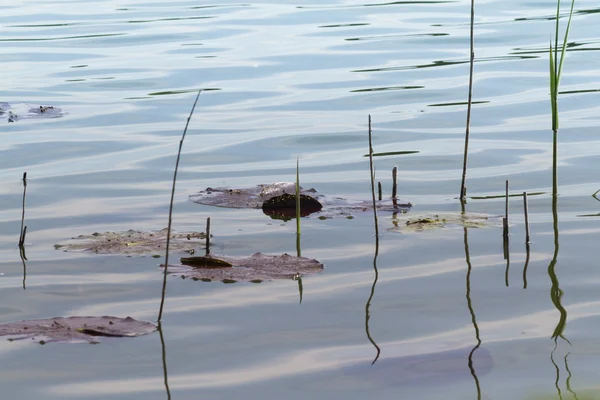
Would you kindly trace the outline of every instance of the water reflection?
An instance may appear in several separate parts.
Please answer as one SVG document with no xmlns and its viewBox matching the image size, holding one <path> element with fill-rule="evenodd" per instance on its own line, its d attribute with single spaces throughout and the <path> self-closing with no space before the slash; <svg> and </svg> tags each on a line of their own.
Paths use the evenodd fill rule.
<svg viewBox="0 0 600 400">
<path fill-rule="evenodd" d="M 375 275 L 371 289 L 370 295 L 365 306 L 365 329 L 367 337 L 376 350 L 376 355 L 371 364 L 372 366 L 378 359 L 381 352 L 380 348 L 372 337 L 369 329 L 370 309 L 371 302 L 374 296 L 376 284 L 378 280 L 377 258 L 379 253 L 379 232 L 377 212 L 375 193 L 375 176 L 373 164 L 373 158 L 372 135 L 371 114 L 368 117 L 368 129 L 369 151 L 369 158 L 370 176 L 372 196 L 375 239 L 375 251 L 373 261 L 373 267 Z"/>
<path fill-rule="evenodd" d="M 526 256 L 523 271 L 523 289 L 527 289 L 527 271 L 530 259 L 530 244 L 526 242 Z"/>
<path fill-rule="evenodd" d="M 380 235 L 376 234 L 375 239 L 375 251 L 373 261 L 374 277 L 373 282 L 371 288 L 370 295 L 365 306 L 365 331 L 368 339 L 376 350 L 376 355 L 371 364 L 373 365 L 377 361 L 380 355 L 381 350 L 371 335 L 369 327 L 370 313 L 370 308 L 371 302 L 374 296 L 376 286 L 379 276 L 377 265 L 377 261 L 379 250 L 379 236 Z"/>
<path fill-rule="evenodd" d="M 25 291 L 26 287 L 26 278 L 27 274 L 26 263 L 27 259 L 24 246 L 19 246 L 20 257 L 22 262 L 23 268 L 23 274 L 22 287 Z"/>
<path fill-rule="evenodd" d="M 554 358 L 554 353 L 557 351 L 558 344 L 555 340 L 555 345 L 553 351 L 551 352 L 550 359 L 555 369 L 556 373 L 556 378 L 554 382 L 555 387 L 559 399 L 563 400 L 562 391 L 560 385 L 560 368 L 556 362 Z M 576 392 L 572 389 L 571 385 L 572 373 L 569 367 L 568 361 L 568 357 L 571 353 L 567 353 L 563 359 L 565 369 L 568 375 L 565 381 L 565 385 L 567 389 L 567 391 L 571 393 L 572 397 L 576 400 L 578 399 Z"/>
<path fill-rule="evenodd" d="M 567 318 L 567 311 L 562 304 L 561 299 L 562 301 L 563 292 L 559 285 L 559 281 L 556 272 L 556 267 L 559 250 L 559 240 L 558 217 L 557 208 L 558 200 L 558 196 L 554 193 L 552 203 L 553 226 L 554 246 L 553 256 L 548 267 L 548 274 L 551 280 L 550 297 L 553 304 L 560 314 L 559 320 L 551 336 L 554 339 L 561 338 L 568 342 L 563 333 L 566 326 Z M 556 188 L 553 189 L 556 194 Z"/>
<path fill-rule="evenodd" d="M 509 288 L 509 279 L 510 257 L 510 248 L 509 237 L 510 236 L 507 235 L 503 236 L 503 248 L 504 260 L 506 260 L 505 277 L 505 286 Z"/>
<path fill-rule="evenodd" d="M 167 361 L 166 356 L 166 346 L 163 332 L 162 328 L 162 324 L 159 320 L 157 324 L 157 329 L 159 333 L 161 344 L 162 363 L 163 369 L 163 376 L 165 389 L 167 396 L 167 400 L 171 400 L 171 396 L 168 379 Z"/>
<path fill-rule="evenodd" d="M 467 265 L 466 284 L 466 294 L 467 306 L 471 315 L 471 319 L 475 333 L 476 344 L 469 353 L 468 360 L 468 366 L 475 383 L 477 394 L 477 399 L 481 400 L 481 390 L 480 383 L 478 378 L 473 360 L 473 357 L 476 351 L 481 345 L 480 333 L 472 303 L 471 294 L 471 278 L 472 266 L 470 256 L 468 240 L 468 228 L 463 226 L 464 235 L 464 239 L 465 261 Z M 464 204 L 463 206 L 463 213 L 464 211 Z"/>
</svg>

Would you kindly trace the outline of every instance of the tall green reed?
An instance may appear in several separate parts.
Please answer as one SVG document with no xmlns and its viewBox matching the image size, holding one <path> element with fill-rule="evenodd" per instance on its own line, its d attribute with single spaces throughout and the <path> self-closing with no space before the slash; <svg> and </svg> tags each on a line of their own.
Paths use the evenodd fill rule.
<svg viewBox="0 0 600 400">
<path fill-rule="evenodd" d="M 555 25 L 555 36 L 554 47 L 550 39 L 549 54 L 550 78 L 550 91 L 552 119 L 553 141 L 553 196 L 557 196 L 557 167 L 558 135 L 559 124 L 558 111 L 558 92 L 562 71 L 570 28 L 575 0 L 572 0 L 568 21 L 562 45 L 560 45 L 560 58 L 559 55 L 559 41 L 558 43 L 560 20 L 560 0 L 558 0 L 557 5 Z"/>
</svg>

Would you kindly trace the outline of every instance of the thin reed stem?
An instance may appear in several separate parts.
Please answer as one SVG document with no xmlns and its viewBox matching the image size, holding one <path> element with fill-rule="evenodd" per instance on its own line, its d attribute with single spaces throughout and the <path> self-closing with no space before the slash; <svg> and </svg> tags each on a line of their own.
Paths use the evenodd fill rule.
<svg viewBox="0 0 600 400">
<path fill-rule="evenodd" d="M 469 83 L 468 94 L 467 111 L 464 148 L 462 177 L 461 184 L 460 195 L 459 197 L 460 201 L 464 203 L 466 199 L 466 179 L 468 155 L 468 149 L 470 133 L 470 126 L 472 102 L 473 81 L 474 65 L 474 16 L 475 12 L 474 7 L 474 0 L 471 0 L 470 29 L 470 53 L 469 76 Z"/>
<path fill-rule="evenodd" d="M 168 269 L 169 251 L 171 234 L 172 220 L 172 216 L 176 183 L 178 170 L 181 154 L 183 144 L 190 121 L 202 90 L 199 90 L 192 107 L 185 126 L 179 145 L 177 157 L 173 175 L 172 187 L 170 200 L 166 243 L 165 252 L 165 261 L 163 278 L 161 299 L 157 321 L 161 323 L 166 291 L 167 275 Z"/>
<path fill-rule="evenodd" d="M 24 245 L 26 232 L 27 228 L 24 224 L 25 210 L 26 197 L 27 181 L 27 172 L 24 172 L 23 175 L 22 180 L 24 188 L 22 202 L 22 214 L 21 225 L 19 242 L 18 243 L 19 247 L 23 247 Z"/>
<path fill-rule="evenodd" d="M 379 236 L 378 223 L 377 210 L 375 192 L 375 177 L 373 163 L 373 156 L 372 137 L 372 133 L 371 114 L 368 117 L 368 128 L 369 150 L 370 173 L 371 185 L 372 199 L 374 216 L 375 224 L 375 232 L 376 236 Z"/>
</svg>

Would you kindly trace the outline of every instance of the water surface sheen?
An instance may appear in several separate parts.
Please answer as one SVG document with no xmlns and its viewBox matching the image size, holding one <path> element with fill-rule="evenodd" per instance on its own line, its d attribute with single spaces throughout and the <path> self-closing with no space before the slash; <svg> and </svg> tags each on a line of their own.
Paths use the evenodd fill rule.
<svg viewBox="0 0 600 400">
<path fill-rule="evenodd" d="M 169 194 L 178 141 L 197 90 L 203 89 L 184 144 L 175 199 L 174 229 L 181 231 L 202 230 L 207 216 L 211 216 L 214 254 L 295 253 L 295 223 L 271 220 L 258 210 L 213 208 L 188 201 L 188 196 L 207 187 L 245 187 L 294 179 L 296 157 L 300 162 L 302 184 L 327 195 L 368 201 L 370 194 L 367 154 L 367 116 L 372 115 L 375 152 L 419 151 L 410 155 L 375 158 L 377 176 L 389 197 L 391 167 L 398 166 L 399 197 L 414 204 L 411 214 L 457 212 L 465 126 L 469 63 L 469 1 L 265 1 L 261 2 L 151 1 L 57 1 L 7 2 L 0 13 L 1 101 L 22 108 L 53 105 L 65 111 L 61 118 L 31 118 L 9 123 L 5 113 L 0 119 L 0 322 L 71 315 L 111 315 L 156 320 L 161 284 L 161 259 L 61 252 L 52 246 L 73 236 L 108 230 L 158 230 L 166 226 Z M 411 398 L 428 399 L 525 399 L 540 395 L 585 397 L 598 383 L 600 312 L 597 254 L 599 201 L 590 196 L 600 188 L 597 166 L 600 159 L 600 100 L 598 11 L 592 0 L 577 0 L 561 84 L 557 224 L 552 224 L 552 147 L 547 48 L 554 31 L 555 3 L 488 0 L 477 4 L 475 20 L 475 74 L 469 163 L 467 211 L 497 215 L 504 213 L 504 198 L 478 199 L 502 193 L 509 178 L 512 193 L 542 192 L 529 198 L 532 244 L 526 248 L 521 197 L 511 197 L 509 258 L 505 257 L 499 223 L 487 228 L 450 227 L 424 232 L 399 232 L 391 214 L 381 213 L 377 251 L 371 212 L 359 213 L 352 219 L 302 219 L 302 254 L 325 263 L 325 272 L 303 278 L 301 305 L 298 281 L 223 284 L 170 278 L 163 326 L 164 348 L 158 333 L 135 339 L 105 339 L 101 345 L 35 344 L 0 340 L 1 384 L 5 398 L 88 399 L 365 399 Z M 21 227 L 22 172 L 28 172 L 26 262 L 22 262 L 16 245 Z"/>
</svg>

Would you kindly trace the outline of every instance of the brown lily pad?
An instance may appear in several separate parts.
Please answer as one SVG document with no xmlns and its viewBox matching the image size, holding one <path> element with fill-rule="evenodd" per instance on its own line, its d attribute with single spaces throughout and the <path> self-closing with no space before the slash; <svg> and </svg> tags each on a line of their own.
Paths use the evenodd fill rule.
<svg viewBox="0 0 600 400">
<path fill-rule="evenodd" d="M 167 236 L 167 230 L 166 228 L 159 231 L 149 232 L 130 230 L 123 232 L 112 232 L 94 233 L 90 235 L 81 235 L 72 239 L 68 243 L 55 245 L 55 249 L 61 249 L 65 251 L 87 251 L 99 254 L 136 254 L 164 252 Z M 197 232 L 189 232 L 179 233 L 171 232 L 170 250 L 181 250 L 189 252 L 193 252 L 200 246 L 204 246 L 206 237 L 205 233 Z"/>
<path fill-rule="evenodd" d="M 209 188 L 189 196 L 190 200 L 199 204 L 230 208 L 262 208 L 265 213 L 279 215 L 279 219 L 288 219 L 295 216 L 295 183 L 289 182 L 279 182 L 271 184 L 262 184 L 254 187 L 238 189 L 224 188 Z M 319 203 L 322 207 L 318 213 L 319 218 L 324 219 L 342 216 L 346 217 L 372 210 L 373 208 L 372 200 L 357 200 L 340 197 L 329 197 L 319 193 L 314 189 L 307 189 L 301 188 L 300 194 L 313 199 Z M 397 213 L 405 213 L 412 207 L 411 203 L 389 198 L 376 202 L 377 211 Z M 265 210 L 264 203 L 269 204 L 271 199 L 284 195 L 287 200 L 281 203 L 291 205 L 291 199 L 294 198 L 294 205 L 286 215 L 279 210 L 269 207 Z"/>
<path fill-rule="evenodd" d="M 52 342 L 79 343 L 99 343 L 99 337 L 135 337 L 145 335 L 156 331 L 157 327 L 153 323 L 136 320 L 130 317 L 122 318 L 109 316 L 95 317 L 79 317 L 56 317 L 47 319 L 29 320 L 0 324 L 0 336 L 8 336 L 9 341 L 30 339 L 40 344 Z"/>
<path fill-rule="evenodd" d="M 321 272 L 324 268 L 323 264 L 314 259 L 293 256 L 288 254 L 278 255 L 267 255 L 260 253 L 256 253 L 248 257 L 239 258 L 223 256 L 211 258 L 230 265 L 221 268 L 209 267 L 199 267 L 191 265 L 169 265 L 168 273 L 195 280 L 210 281 L 218 281 L 229 283 L 240 281 L 257 283 L 265 280 L 288 279 L 295 279 L 302 275 Z"/>
</svg>

